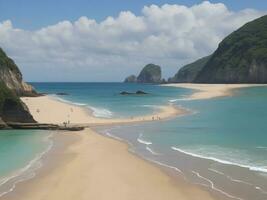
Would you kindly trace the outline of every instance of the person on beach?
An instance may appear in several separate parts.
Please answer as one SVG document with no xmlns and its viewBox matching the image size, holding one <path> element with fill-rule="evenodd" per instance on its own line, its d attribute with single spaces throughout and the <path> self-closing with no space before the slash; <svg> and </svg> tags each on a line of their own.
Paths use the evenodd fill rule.
<svg viewBox="0 0 267 200">
<path fill-rule="evenodd" d="M 63 124 L 65 128 L 67 126 L 67 122 L 64 121 Z"/>
</svg>

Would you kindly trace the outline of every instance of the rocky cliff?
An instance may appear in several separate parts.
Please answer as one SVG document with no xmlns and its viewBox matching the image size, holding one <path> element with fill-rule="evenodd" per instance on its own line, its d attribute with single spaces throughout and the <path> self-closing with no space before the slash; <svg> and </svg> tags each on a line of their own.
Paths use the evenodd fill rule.
<svg viewBox="0 0 267 200">
<path fill-rule="evenodd" d="M 37 94 L 32 86 L 31 86 L 23 81 L 22 75 L 20 71 L 17 66 L 12 59 L 8 57 L 4 51 L 0 48 L 0 82 L 1 82 L 5 83 L 8 88 L 14 91 L 17 95 L 22 96 L 36 96 Z"/>
<path fill-rule="evenodd" d="M 137 77 L 135 75 L 131 75 L 129 76 L 126 78 L 125 78 L 124 82 L 127 83 L 132 83 L 137 82 Z"/>
<path fill-rule="evenodd" d="M 35 122 L 35 121 L 29 112 L 26 106 L 19 98 L 14 91 L 9 89 L 4 82 L 0 82 L 0 128 L 2 123 L 3 126 L 6 122 L 13 122 L 30 123 Z"/>
<path fill-rule="evenodd" d="M 246 24 L 236 31 L 231 34 L 222 41 L 217 49 L 200 72 L 197 75 L 194 82 L 201 83 L 267 83 L 267 16 L 264 16 Z"/>
<path fill-rule="evenodd" d="M 193 63 L 182 67 L 175 76 L 169 79 L 169 82 L 184 82 L 207 83 L 267 83 L 267 16 L 264 16 L 246 24 L 225 38 L 219 45 L 216 51 L 210 56 L 200 59 Z"/>
<path fill-rule="evenodd" d="M 204 57 L 190 64 L 186 65 L 179 69 L 179 70 L 175 75 L 174 77 L 168 79 L 168 82 L 175 83 L 188 83 L 193 82 L 198 74 L 203 68 L 209 60 L 211 56 L 206 56 L 208 57 Z"/>
<path fill-rule="evenodd" d="M 124 81 L 124 82 L 129 83 L 129 82 L 146 83 L 160 83 L 162 82 L 161 77 L 161 67 L 157 65 L 153 64 L 148 64 L 143 68 L 137 77 L 134 75 L 128 76 Z"/>
<path fill-rule="evenodd" d="M 18 68 L 15 64 L 12 59 L 8 58 L 2 49 L 0 47 L 0 128 L 6 127 L 6 123 L 9 122 L 31 123 L 35 122 L 32 116 L 29 112 L 26 106 L 19 98 L 21 96 L 36 96 L 37 94 L 33 88 L 29 85 L 23 82 L 21 73 Z"/>
<path fill-rule="evenodd" d="M 161 67 L 157 65 L 152 64 L 148 64 L 143 68 L 137 78 L 137 82 L 142 83 L 160 83 L 161 81 Z"/>
</svg>

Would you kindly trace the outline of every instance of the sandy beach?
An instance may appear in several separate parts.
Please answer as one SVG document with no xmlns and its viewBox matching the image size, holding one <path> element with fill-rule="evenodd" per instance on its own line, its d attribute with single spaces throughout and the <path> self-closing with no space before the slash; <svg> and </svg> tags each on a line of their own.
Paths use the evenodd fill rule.
<svg viewBox="0 0 267 200">
<path fill-rule="evenodd" d="M 90 113 L 88 109 L 81 107 L 62 102 L 53 98 L 49 96 L 43 96 L 39 97 L 27 97 L 21 98 L 23 102 L 27 105 L 35 120 L 39 122 L 44 123 L 63 124 L 63 122 L 70 122 L 70 124 L 100 125 L 107 125 L 129 123 L 143 122 L 157 120 L 162 120 L 170 118 L 174 116 L 179 115 L 186 114 L 187 112 L 185 109 L 176 107 L 171 105 L 163 106 L 159 107 L 159 111 L 144 116 L 140 116 L 128 118 L 109 118 L 111 119 L 103 118 L 99 118 L 95 117 Z"/>
<path fill-rule="evenodd" d="M 59 151 L 52 151 L 47 156 L 49 160 L 53 160 L 52 164 L 47 161 L 36 177 L 23 183 L 17 184 L 16 189 L 2 198 L 3 199 L 14 200 L 60 200 L 58 199 L 71 200 L 94 199 L 101 200 L 111 199 L 118 200 L 134 200 L 138 199 L 149 200 L 160 200 L 164 199 L 173 200 L 209 200 L 213 199 L 208 192 L 194 185 L 185 182 L 183 178 L 175 179 L 166 174 L 163 170 L 152 164 L 136 156 L 128 151 L 128 145 L 110 138 L 101 135 L 88 128 L 78 132 L 61 132 L 55 135 L 57 141 L 56 146 L 65 146 Z M 72 109 L 71 119 L 75 122 L 92 123 L 91 120 L 95 123 L 113 123 L 112 119 L 98 119 L 88 115 L 84 109 L 52 99 L 49 97 L 40 97 L 36 98 L 23 98 L 33 115 L 38 122 L 56 122 L 60 123 L 63 117 Z M 163 107 L 157 115 L 164 119 L 179 114 L 184 112 L 171 106 Z M 132 122 L 143 121 L 143 118 L 150 121 L 152 114 L 134 119 L 122 119 L 122 122 Z M 63 145 L 65 139 L 75 141 L 67 145 Z M 120 119 L 113 119 L 116 123 Z M 37 107 L 40 111 L 36 112 Z"/>
<path fill-rule="evenodd" d="M 174 87 L 192 89 L 197 91 L 190 96 L 186 98 L 193 100 L 204 99 L 214 98 L 218 97 L 229 96 L 233 95 L 233 91 L 234 89 L 250 87 L 267 86 L 266 84 L 202 84 L 184 83 L 176 83 L 172 84 L 167 84 L 163 86 L 169 86 Z"/>
<path fill-rule="evenodd" d="M 207 192 L 189 184 L 179 180 L 173 179 L 167 175 L 159 168 L 143 160 L 128 152 L 128 145 L 100 135 L 89 129 L 74 134 L 64 133 L 55 136 L 62 141 L 69 137 L 75 137 L 77 141 L 66 147 L 61 151 L 49 154 L 56 159 L 53 165 L 46 170 L 45 168 L 34 178 L 26 182 L 17 185 L 16 190 L 2 199 L 17 200 L 57 200 L 61 199 L 68 200 L 89 200 L 87 199 L 98 200 L 134 200 L 138 199 L 143 200 L 161 200 L 165 199 L 172 200 L 211 200 L 212 198 Z"/>
<path fill-rule="evenodd" d="M 32 179 L 17 185 L 16 190 L 1 198 L 9 200 L 17 199 L 22 200 L 35 200 L 42 199 L 57 200 L 62 199 L 66 200 L 79 199 L 103 199 L 126 200 L 130 199 L 159 200 L 166 199 L 191 200 L 205 200 L 214 199 L 209 192 L 189 183 L 185 182 L 183 178 L 172 178 L 156 166 L 128 152 L 128 146 L 121 142 L 101 135 L 88 128 L 79 132 L 62 132 L 55 134 L 56 146 L 62 146 L 61 151 L 51 151 L 47 156 L 50 162 L 46 162 L 43 168 L 38 172 L 36 177 Z M 65 121 L 70 121 L 71 124 L 104 125 L 123 123 L 132 123 L 167 119 L 174 116 L 185 114 L 186 110 L 169 105 L 160 107 L 158 111 L 148 115 L 131 118 L 124 118 L 112 119 L 96 118 L 85 108 L 62 102 L 49 96 L 43 96 L 32 98 L 26 97 L 21 99 L 28 107 L 34 118 L 41 123 L 54 123 L 61 124 Z M 194 99 L 204 99 L 229 95 L 232 95 L 232 89 L 253 86 L 251 85 L 217 85 L 195 84 L 169 84 L 169 86 L 188 88 L 196 90 L 189 98 Z M 70 142 L 67 146 L 65 140 L 76 142 Z"/>
<path fill-rule="evenodd" d="M 12 192 L 2 197 L 2 199 L 13 200 L 39 200 L 47 199 L 51 200 L 94 199 L 103 200 L 107 199 L 126 200 L 134 199 L 155 200 L 170 199 L 181 200 L 207 200 L 214 199 L 209 192 L 197 186 L 186 182 L 182 177 L 177 179 L 169 176 L 160 168 L 140 158 L 129 152 L 127 144 L 115 140 L 101 135 L 88 128 L 78 132 L 60 132 L 54 136 L 56 140 L 56 147 L 61 146 L 60 151 L 51 151 L 47 156 L 50 161 L 45 162 L 44 167 L 38 172 L 36 177 L 25 182 L 17 184 L 16 189 Z M 69 120 L 71 124 L 106 125 L 122 123 L 132 123 L 150 121 L 156 118 L 162 120 L 178 115 L 187 113 L 184 109 L 175 107 L 171 105 L 163 106 L 156 112 L 145 116 L 131 118 L 111 119 L 97 118 L 91 115 L 89 111 L 81 107 L 66 103 L 60 101 L 48 96 L 32 98 L 26 97 L 21 99 L 28 107 L 34 118 L 41 123 L 54 123 L 61 124 L 65 121 Z M 254 85 L 217 85 L 195 84 L 169 84 L 169 86 L 188 88 L 196 90 L 189 98 L 194 99 L 203 99 L 231 95 L 234 88 L 250 87 Z M 71 141 L 66 145 L 66 140 Z"/>
</svg>

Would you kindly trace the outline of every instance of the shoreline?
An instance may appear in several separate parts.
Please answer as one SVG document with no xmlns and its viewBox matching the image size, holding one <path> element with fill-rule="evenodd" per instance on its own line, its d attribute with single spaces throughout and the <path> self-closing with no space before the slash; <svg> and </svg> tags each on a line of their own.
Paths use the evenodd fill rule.
<svg viewBox="0 0 267 200">
<path fill-rule="evenodd" d="M 83 157 L 84 151 L 88 151 L 88 145 L 81 150 L 72 152 L 74 148 L 81 148 L 82 144 L 90 142 L 87 138 L 89 134 L 95 140 L 90 149 L 94 152 L 100 140 L 104 144 L 99 146 L 102 152 L 105 147 L 104 158 L 112 157 L 109 151 L 119 148 L 118 153 L 123 155 L 123 160 L 121 156 L 116 164 L 111 160 L 110 164 L 105 164 L 104 171 L 110 167 L 113 169 L 108 171 L 108 176 L 112 176 L 114 169 L 118 169 L 119 174 L 121 170 L 128 169 L 122 176 L 117 176 L 103 180 L 100 174 L 96 175 L 92 172 L 91 176 L 97 176 L 95 181 L 114 182 L 120 181 L 117 186 L 119 189 L 114 197 L 114 190 L 104 189 L 102 184 L 95 186 L 88 180 L 80 180 L 76 183 L 77 187 L 81 187 L 81 181 L 89 182 L 85 184 L 91 185 L 93 191 L 98 190 L 105 191 L 106 198 L 96 198 L 100 199 L 162 199 L 167 196 L 171 197 L 168 199 L 195 199 L 195 195 L 199 197 L 198 199 L 209 200 L 213 199 L 208 192 L 194 185 L 187 183 L 183 180 L 178 181 L 174 178 L 162 171 L 162 167 L 155 163 L 148 161 L 141 157 L 128 151 L 128 144 L 102 135 L 88 128 L 83 131 L 76 132 L 73 134 L 62 132 L 59 135 L 64 138 L 70 136 L 75 138 L 79 141 L 64 147 L 61 153 L 55 153 L 56 151 L 52 150 L 44 157 L 53 157 L 55 160 L 53 169 L 45 170 L 51 168 L 50 163 L 45 161 L 44 166 L 38 172 L 34 178 L 18 184 L 13 192 L 3 196 L 3 199 L 17 199 L 18 195 L 22 199 L 40 199 L 44 192 L 49 196 L 49 199 L 61 199 L 64 195 L 64 199 L 69 199 L 65 196 L 64 191 L 58 192 L 59 188 L 55 191 L 42 188 L 43 183 L 47 178 L 48 182 L 43 185 L 51 185 L 51 176 L 55 177 L 59 174 L 69 174 L 62 172 L 66 167 L 61 165 L 60 162 L 64 162 L 64 156 L 70 152 L 73 156 L 71 163 L 83 168 L 85 167 L 83 163 L 88 159 L 76 161 L 76 157 Z M 99 119 L 88 115 L 88 112 L 77 106 L 77 111 L 75 106 L 57 101 L 57 103 L 72 107 L 74 113 L 78 112 L 82 115 L 86 115 L 86 120 L 91 119 L 95 119 L 91 125 L 98 125 L 102 124 L 107 125 L 117 124 L 120 120 L 124 123 L 132 123 L 152 121 L 152 116 L 158 115 L 163 120 L 179 115 L 186 114 L 185 110 L 175 108 L 172 106 L 161 107 L 160 113 L 127 119 Z M 29 104 L 29 98 L 27 98 L 26 103 L 34 117 L 39 119 L 38 122 L 48 122 L 46 121 L 40 121 L 41 116 L 37 115 L 41 113 L 49 118 L 49 114 L 42 112 L 33 112 L 36 108 Z M 59 184 L 64 188 L 70 187 L 70 181 L 64 181 Z M 71 175 L 77 177 L 77 170 L 71 170 Z M 86 176 L 86 170 L 79 170 L 82 174 Z M 104 161 L 99 161 L 93 163 L 99 165 Z M 113 147 L 111 149 L 107 143 L 111 142 Z M 134 192 L 130 196 L 124 192 Z M 90 193 L 86 192 L 86 196 L 90 197 Z M 144 176 L 150 177 L 143 181 Z M 129 182 L 127 179 L 137 179 Z M 64 154 L 62 156 L 52 154 Z M 133 167 L 134 163 L 137 163 L 137 166 Z M 129 158 L 132 161 L 126 162 Z M 83 199 L 81 196 L 76 199 Z M 91 166 L 86 163 L 87 167 Z M 131 182 L 132 186 L 128 187 Z M 35 100 L 41 97 L 36 97 Z M 114 168 L 114 163 L 117 167 Z M 128 178 L 124 179 L 126 175 Z M 49 120 L 55 120 L 53 118 Z"/>
<path fill-rule="evenodd" d="M 16 185 L 22 182 L 25 182 L 35 177 L 37 171 L 42 168 L 43 162 L 42 164 L 42 159 L 48 154 L 49 154 L 53 147 L 54 143 L 53 139 L 51 139 L 54 135 L 54 131 L 49 131 L 48 135 L 44 138 L 48 144 L 44 150 L 35 155 L 35 157 L 28 162 L 27 165 L 22 168 L 18 169 L 14 171 L 10 174 L 6 176 L 1 179 L 0 186 L 1 187 L 5 187 L 0 189 L 3 190 L 4 191 L 0 191 L 0 199 L 4 196 L 13 191 L 16 187 Z M 17 131 L 15 130 L 13 129 L 13 131 Z"/>
<path fill-rule="evenodd" d="M 173 87 L 190 89 L 195 90 L 190 96 L 185 98 L 185 100 L 202 100 L 220 97 L 232 96 L 233 94 L 233 90 L 238 89 L 252 87 L 262 87 L 267 86 L 267 84 L 205 84 L 187 83 L 174 83 L 170 84 L 166 84 L 162 86 L 167 87 Z"/>
<path fill-rule="evenodd" d="M 135 116 L 127 118 L 101 118 L 93 116 L 90 109 L 58 100 L 50 96 L 42 96 L 40 97 L 22 97 L 21 99 L 28 107 L 30 112 L 33 116 L 36 121 L 40 123 L 57 124 L 61 125 L 65 122 L 69 121 L 71 125 L 80 125 L 89 126 L 108 125 L 125 124 L 145 122 L 164 120 L 180 115 L 188 114 L 189 110 L 183 108 L 174 106 L 171 104 L 163 106 L 158 107 L 159 111 L 151 114 L 146 115 L 142 116 Z M 60 112 L 53 112 L 56 110 L 60 110 Z"/>
<path fill-rule="evenodd" d="M 124 145 L 123 150 L 120 149 L 119 153 L 125 154 L 126 158 L 133 156 L 134 162 L 140 162 L 139 166 L 143 169 L 144 165 L 148 166 L 149 170 L 146 174 L 151 170 L 158 170 L 155 176 L 159 179 L 165 179 L 166 190 L 170 190 L 167 194 L 174 194 L 173 199 L 195 199 L 196 195 L 200 199 L 206 200 L 213 199 L 212 194 L 203 188 L 187 182 L 182 178 L 172 177 L 173 169 L 168 169 L 158 163 L 148 160 L 137 154 L 128 151 L 129 145 L 124 141 L 119 141 L 114 138 L 104 136 L 91 129 L 87 129 L 74 134 L 63 132 L 60 133 L 58 144 L 62 146 L 62 151 L 59 153 L 53 150 L 44 156 L 47 157 L 52 155 L 53 164 L 51 165 L 50 161 L 44 161 L 45 165 L 39 170 L 34 178 L 18 184 L 15 191 L 14 191 L 2 197 L 8 200 L 17 199 L 18 195 L 24 197 L 27 199 L 39 199 L 46 192 L 46 196 L 52 196 L 48 199 L 58 199 L 65 195 L 64 190 L 65 187 L 70 187 L 68 181 L 60 182 L 61 187 L 63 187 L 61 193 L 55 191 L 52 193 L 46 189 L 45 191 L 40 185 L 44 185 L 49 184 L 52 180 L 51 176 L 57 176 L 60 174 L 65 175 L 61 171 L 66 168 L 60 164 L 60 161 L 64 163 L 65 155 L 69 153 L 76 145 L 80 147 L 82 142 L 89 142 L 84 135 L 90 134 L 95 140 L 94 146 L 101 140 L 104 140 L 105 145 L 100 146 L 103 148 L 109 140 L 113 141 L 115 146 L 119 148 Z M 184 109 L 178 109 L 173 106 L 162 106 L 160 112 L 155 114 L 132 118 L 116 119 L 106 119 L 90 116 L 88 111 L 81 107 L 60 101 L 48 96 L 31 98 L 26 97 L 21 99 L 25 102 L 33 116 L 38 119 L 37 121 L 42 123 L 53 122 L 61 123 L 57 115 L 53 115 L 42 111 L 46 110 L 49 111 L 57 109 L 61 111 L 61 117 L 70 115 L 70 111 L 75 116 L 71 116 L 73 123 L 82 121 L 84 124 L 88 124 L 93 126 L 104 125 L 108 125 L 145 122 L 152 121 L 152 117 L 157 115 L 161 116 L 161 120 L 167 119 L 179 115 L 183 115 L 188 112 Z M 183 87 L 202 91 L 191 94 L 191 99 L 202 99 L 218 97 L 220 96 L 231 95 L 230 89 L 240 88 L 242 86 L 225 88 L 221 91 L 220 95 L 206 96 L 205 95 L 209 89 L 204 90 L 199 87 L 179 84 L 177 87 Z M 158 189 L 157 194 L 153 194 L 153 197 L 148 195 L 146 199 L 163 199 L 159 197 L 166 192 L 161 190 L 162 185 L 158 186 L 156 181 L 150 181 L 149 183 L 151 186 L 150 192 L 147 191 L 142 193 L 153 193 L 156 187 Z M 83 151 L 88 151 L 88 146 L 81 151 L 71 153 L 74 158 L 69 158 L 79 166 L 83 160 L 80 160 L 80 164 L 76 162 L 74 157 L 84 153 Z M 67 145 L 60 144 L 62 140 L 70 136 L 77 141 Z M 120 177 L 116 177 L 110 180 L 104 180 L 98 175 L 92 174 L 92 176 L 97 176 L 96 179 L 100 179 L 103 181 L 113 182 L 117 178 L 122 178 Z M 111 156 L 109 152 L 112 148 L 107 147 L 104 157 Z M 136 173 L 131 173 L 127 172 L 124 176 L 127 175 L 133 178 L 134 174 L 141 172 L 136 170 Z M 96 186 L 91 184 L 92 188 L 103 189 L 100 185 Z M 136 181 L 134 186 L 139 185 L 142 178 L 139 178 L 140 180 Z M 77 183 L 77 188 L 81 184 L 80 181 L 84 181 L 88 184 L 85 180 L 79 180 Z M 120 199 L 121 191 L 117 191 L 119 196 L 113 199 Z M 75 170 L 71 170 L 72 177 L 76 174 Z M 132 189 L 136 190 L 136 188 L 125 188 L 128 192 Z M 108 189 L 104 189 L 105 193 L 107 191 L 111 193 L 114 192 Z M 113 162 L 106 166 L 113 167 Z M 86 176 L 86 173 L 82 169 L 82 174 Z M 98 160 L 95 164 L 99 164 L 102 162 Z M 104 199 L 110 197 L 110 194 L 103 198 Z M 47 179 L 48 183 L 41 183 Z M 131 199 L 129 196 L 122 198 Z M 36 112 L 36 109 L 40 109 L 40 112 Z M 122 183 L 120 183 L 118 187 L 122 187 Z M 61 110 L 65 110 L 63 115 Z M 91 147 L 93 152 L 95 147 Z M 41 105 L 46 107 L 39 108 Z M 125 165 L 129 165 L 129 163 L 124 163 Z M 135 196 L 135 199 L 141 197 Z M 142 187 L 146 188 L 147 184 Z M 86 196 L 91 194 L 85 193 Z M 242 87 L 250 87 L 246 85 Z M 60 156 L 59 154 L 64 154 Z"/>
<path fill-rule="evenodd" d="M 163 169 L 155 164 L 129 152 L 127 144 L 101 135 L 90 129 L 87 129 L 74 135 L 64 132 L 55 135 L 57 141 L 55 146 L 59 149 L 54 149 L 45 155 L 43 167 L 38 170 L 35 177 L 24 182 L 18 183 L 15 190 L 0 198 L 4 200 L 30 199 L 34 200 L 39 199 L 75 199 L 90 199 L 152 199 L 158 200 L 166 198 L 171 199 L 192 200 L 197 196 L 197 199 L 209 200 L 213 199 L 207 191 L 177 178 L 173 178 L 165 173 Z"/>
</svg>

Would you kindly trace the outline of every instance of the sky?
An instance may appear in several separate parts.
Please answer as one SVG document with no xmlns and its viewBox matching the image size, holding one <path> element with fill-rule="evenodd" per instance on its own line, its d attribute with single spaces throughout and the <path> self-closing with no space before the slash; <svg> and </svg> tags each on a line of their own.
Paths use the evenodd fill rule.
<svg viewBox="0 0 267 200">
<path fill-rule="evenodd" d="M 161 64 L 164 78 L 168 78 L 176 73 L 180 67 L 197 59 L 210 54 L 216 49 L 220 41 L 230 33 L 246 23 L 267 13 L 267 1 L 261 0 L 248 1 L 244 0 L 216 0 L 212 1 L 190 0 L 171 0 L 167 1 L 159 0 L 89 0 L 0 0 L 0 45 L 19 66 L 26 81 L 122 81 L 127 75 L 138 74 L 142 67 L 148 63 Z"/>
</svg>

